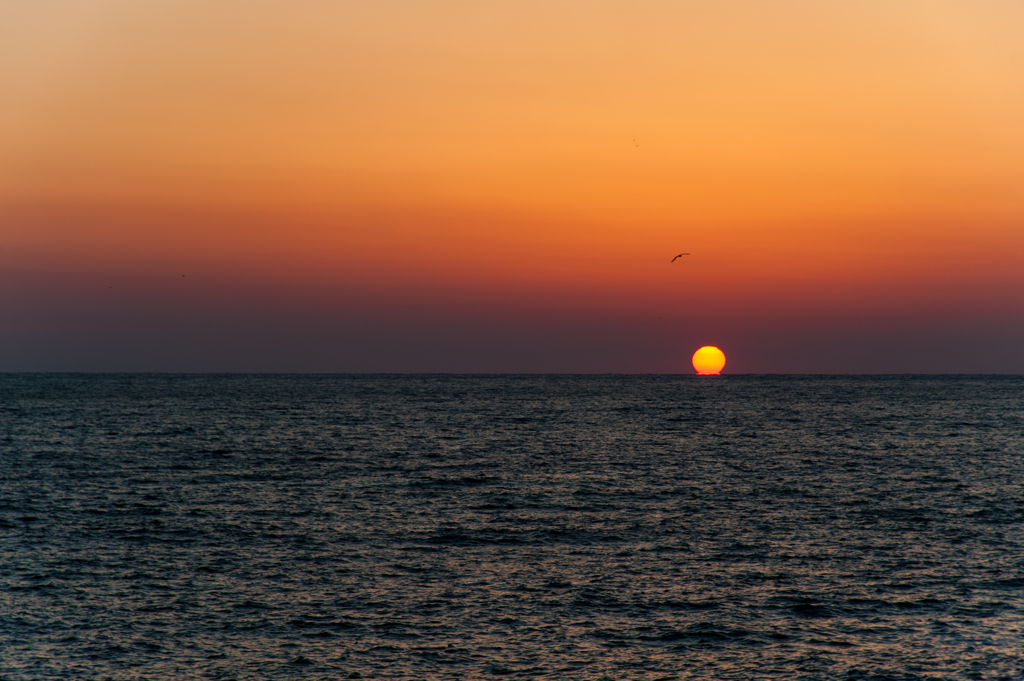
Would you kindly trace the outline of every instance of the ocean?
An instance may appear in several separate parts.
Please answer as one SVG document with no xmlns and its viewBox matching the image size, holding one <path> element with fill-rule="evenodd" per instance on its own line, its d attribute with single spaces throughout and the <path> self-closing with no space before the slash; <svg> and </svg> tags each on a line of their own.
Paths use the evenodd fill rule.
<svg viewBox="0 0 1024 681">
<path fill-rule="evenodd" d="M 1024 377 L 948 376 L 170 375 L 4 374 L 0 384 L 0 679 L 418 679 L 1024 679 Z"/>
</svg>

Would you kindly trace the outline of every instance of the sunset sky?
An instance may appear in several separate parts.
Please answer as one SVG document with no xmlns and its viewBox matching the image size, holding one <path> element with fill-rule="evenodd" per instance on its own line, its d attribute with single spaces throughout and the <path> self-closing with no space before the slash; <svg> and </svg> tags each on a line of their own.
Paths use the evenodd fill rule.
<svg viewBox="0 0 1024 681">
<path fill-rule="evenodd" d="M 728 373 L 1024 373 L 1024 4 L 1017 0 L 699 1 L 259 1 L 0 0 L 0 371 L 644 372 L 692 373 L 691 354 L 705 344 L 725 350 Z"/>
</svg>

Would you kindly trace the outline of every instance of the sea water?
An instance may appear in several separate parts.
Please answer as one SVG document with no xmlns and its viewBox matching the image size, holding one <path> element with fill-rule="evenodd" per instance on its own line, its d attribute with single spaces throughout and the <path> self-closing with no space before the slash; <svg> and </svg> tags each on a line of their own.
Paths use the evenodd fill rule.
<svg viewBox="0 0 1024 681">
<path fill-rule="evenodd" d="M 1000 377 L 27 375 L 0 375 L 0 679 L 1018 679 L 1024 674 L 1024 377 Z"/>
</svg>

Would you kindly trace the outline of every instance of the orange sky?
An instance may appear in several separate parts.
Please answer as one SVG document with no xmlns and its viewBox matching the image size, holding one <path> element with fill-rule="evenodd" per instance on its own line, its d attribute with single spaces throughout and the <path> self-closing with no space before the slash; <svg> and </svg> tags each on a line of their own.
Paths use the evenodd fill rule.
<svg viewBox="0 0 1024 681">
<path fill-rule="evenodd" d="M 698 2 L 175 2 L 22 0 L 0 6 L 0 370 L 593 371 L 690 372 L 689 355 L 702 344 L 722 346 L 731 372 L 1024 372 L 1024 40 L 1024 6 L 1013 0 Z"/>
</svg>

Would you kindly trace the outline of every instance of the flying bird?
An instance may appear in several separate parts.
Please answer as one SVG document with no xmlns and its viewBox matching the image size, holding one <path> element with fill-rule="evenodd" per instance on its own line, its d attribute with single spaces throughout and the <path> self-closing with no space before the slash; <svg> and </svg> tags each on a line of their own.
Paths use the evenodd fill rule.
<svg viewBox="0 0 1024 681">
<path fill-rule="evenodd" d="M 671 262 L 675 262 L 675 260 L 679 258 L 679 257 L 691 255 L 688 253 L 681 253 L 673 258 Z"/>
</svg>

